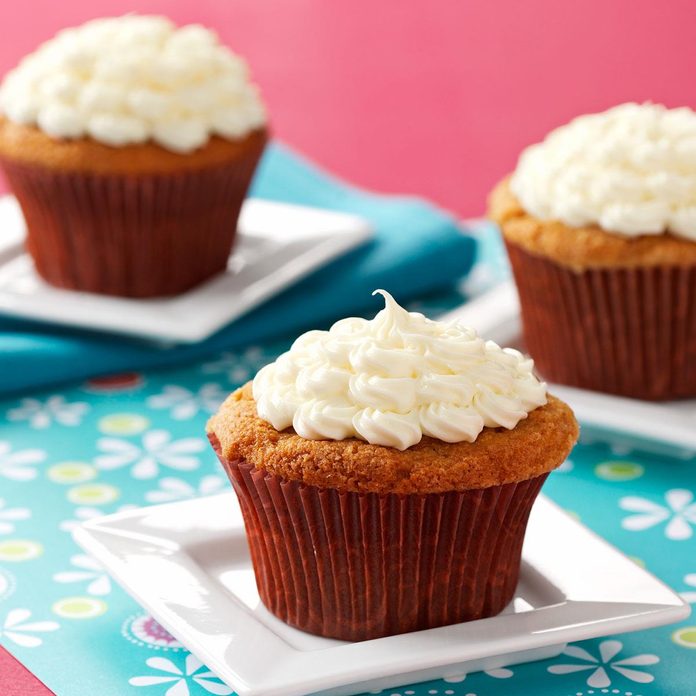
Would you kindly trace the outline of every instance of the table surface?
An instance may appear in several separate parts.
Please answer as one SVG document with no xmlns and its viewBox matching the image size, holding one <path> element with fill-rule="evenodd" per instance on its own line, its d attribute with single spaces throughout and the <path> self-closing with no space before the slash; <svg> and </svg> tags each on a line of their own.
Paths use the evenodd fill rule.
<svg viewBox="0 0 696 696">
<path fill-rule="evenodd" d="M 53 693 L 47 687 L 8 652 L 4 648 L 0 647 L 0 675 L 2 678 L 3 696 L 46 696 Z"/>
</svg>

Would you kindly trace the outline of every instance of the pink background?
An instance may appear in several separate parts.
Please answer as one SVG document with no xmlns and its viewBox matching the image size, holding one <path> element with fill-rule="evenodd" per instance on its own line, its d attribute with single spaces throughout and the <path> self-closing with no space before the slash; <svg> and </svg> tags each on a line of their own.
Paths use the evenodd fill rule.
<svg viewBox="0 0 696 696">
<path fill-rule="evenodd" d="M 575 114 L 602 109 L 622 101 L 652 99 L 669 105 L 694 105 L 696 3 L 691 0 L 589 0 L 566 2 L 555 0 L 511 0 L 505 3 L 482 0 L 119 0 L 84 1 L 24 0 L 0 3 L 0 71 L 4 71 L 60 27 L 79 23 L 90 17 L 134 10 L 164 13 L 181 22 L 199 21 L 215 27 L 227 43 L 247 57 L 269 105 L 276 134 L 343 176 L 372 189 L 423 194 L 464 215 L 481 214 L 491 185 L 513 167 L 520 149 Z"/>
<path fill-rule="evenodd" d="M 423 194 L 464 215 L 480 215 L 492 184 L 513 167 L 520 149 L 574 115 L 630 100 L 653 100 L 671 105 L 696 105 L 694 89 L 696 5 L 692 0 L 589 0 L 566 2 L 559 0 L 511 0 L 504 2 L 457 0 L 178 0 L 71 0 L 10 0 L 0 3 L 0 73 L 13 66 L 19 58 L 62 27 L 77 24 L 91 17 L 132 11 L 165 13 L 181 22 L 198 21 L 215 27 L 231 47 L 246 56 L 270 106 L 275 134 L 343 176 L 372 189 Z M 25 696 L 36 693 L 27 677 L 18 678 L 17 666 L 0 648 L 0 674 L 6 689 L 13 685 Z"/>
</svg>

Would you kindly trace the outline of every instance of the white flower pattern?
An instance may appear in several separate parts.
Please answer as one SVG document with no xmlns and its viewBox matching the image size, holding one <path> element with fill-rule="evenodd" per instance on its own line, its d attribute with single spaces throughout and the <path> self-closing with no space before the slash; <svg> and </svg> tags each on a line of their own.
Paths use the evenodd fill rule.
<svg viewBox="0 0 696 696">
<path fill-rule="evenodd" d="M 507 679 L 514 676 L 514 672 L 508 668 L 494 668 L 496 669 L 483 670 L 483 673 L 490 677 L 497 679 Z M 442 678 L 445 683 L 460 683 L 464 681 L 468 675 L 468 673 L 457 673 L 455 674 L 448 674 Z"/>
<path fill-rule="evenodd" d="M 6 570 L 0 569 L 0 601 L 7 599 L 14 591 L 16 586 L 16 581 L 13 575 L 12 575 Z"/>
<path fill-rule="evenodd" d="M 203 476 L 196 486 L 190 484 L 182 479 L 171 477 L 160 478 L 158 490 L 149 491 L 145 494 L 145 498 L 148 502 L 155 503 L 162 503 L 202 496 L 210 495 L 218 492 L 225 487 L 225 482 L 222 477 L 214 475 Z"/>
<path fill-rule="evenodd" d="M 571 472 L 574 468 L 574 464 L 572 460 L 566 459 L 555 471 L 565 473 Z"/>
<path fill-rule="evenodd" d="M 59 628 L 59 624 L 53 621 L 42 621 L 27 623 L 33 614 L 30 610 L 22 608 L 18 608 L 9 611 L 4 620 L 0 632 L 0 638 L 5 638 L 22 647 L 29 648 L 39 647 L 43 642 L 43 638 L 32 634 L 55 631 Z"/>
<path fill-rule="evenodd" d="M 183 668 L 176 665 L 172 660 L 162 657 L 152 657 L 146 660 L 146 665 L 161 674 L 136 676 L 129 679 L 129 684 L 138 687 L 146 687 L 165 684 L 171 684 L 163 696 L 191 696 L 190 686 L 197 685 L 209 693 L 218 696 L 226 696 L 233 693 L 232 689 L 225 684 L 202 664 L 193 654 L 187 654 Z"/>
<path fill-rule="evenodd" d="M 666 505 L 661 505 L 643 497 L 631 496 L 620 498 L 619 505 L 621 509 L 635 513 L 623 519 L 622 524 L 623 528 L 630 531 L 642 531 L 667 521 L 664 533 L 669 540 L 682 540 L 691 539 L 693 532 L 691 525 L 696 525 L 696 505 L 693 493 L 685 489 L 670 489 L 665 495 Z"/>
<path fill-rule="evenodd" d="M 125 439 L 107 437 L 98 440 L 97 446 L 103 453 L 95 458 L 94 462 L 98 469 L 109 470 L 131 465 L 131 475 L 137 479 L 151 479 L 157 476 L 161 466 L 183 471 L 194 471 L 200 464 L 198 456 L 193 456 L 205 449 L 205 442 L 199 438 L 184 438 L 174 441 L 167 430 L 151 430 L 144 434 L 142 440 L 142 448 Z"/>
<path fill-rule="evenodd" d="M 644 667 L 656 664 L 660 661 L 659 656 L 652 654 L 642 654 L 616 660 L 623 648 L 623 644 L 617 640 L 604 640 L 599 645 L 599 658 L 577 645 L 569 645 L 563 650 L 563 655 L 576 659 L 582 662 L 557 664 L 548 667 L 548 672 L 558 675 L 563 675 L 591 671 L 586 680 L 587 686 L 599 689 L 609 687 L 612 683 L 611 672 L 616 672 L 630 681 L 643 684 L 654 682 L 654 675 L 634 667 Z"/>
<path fill-rule="evenodd" d="M 260 347 L 253 346 L 238 354 L 223 351 L 215 360 L 202 364 L 201 369 L 202 374 L 225 374 L 231 384 L 237 386 L 249 381 L 264 364 L 270 360 Z"/>
<path fill-rule="evenodd" d="M 32 429 L 45 429 L 55 423 L 65 426 L 74 427 L 80 425 L 83 417 L 91 409 L 85 401 L 67 402 L 63 395 L 51 395 L 44 401 L 34 398 L 22 398 L 19 406 L 8 411 L 7 418 L 11 421 L 27 421 Z"/>
<path fill-rule="evenodd" d="M 104 516 L 106 514 L 104 511 L 94 507 L 87 507 L 84 506 L 75 508 L 74 513 L 74 518 L 64 520 L 59 523 L 59 529 L 70 533 L 84 522 Z M 114 512 L 120 512 L 135 509 L 139 506 L 128 504 L 117 508 Z"/>
<path fill-rule="evenodd" d="M 12 447 L 8 441 L 0 441 L 0 476 L 16 481 L 29 481 L 35 479 L 37 475 L 36 466 L 46 460 L 47 454 L 44 450 L 38 449 L 28 449 L 12 451 Z"/>
<path fill-rule="evenodd" d="M 105 596 L 111 592 L 111 582 L 110 578 L 101 565 L 101 564 L 91 557 L 83 554 L 78 554 L 70 557 L 70 563 L 77 568 L 77 570 L 65 571 L 59 572 L 53 575 L 54 581 L 61 583 L 88 582 L 86 589 L 87 593 L 94 596 Z"/>
<path fill-rule="evenodd" d="M 227 394 L 218 383 L 205 383 L 196 392 L 178 385 L 165 385 L 161 393 L 148 397 L 146 404 L 150 409 L 169 409 L 170 416 L 175 420 L 187 420 L 192 418 L 200 412 L 213 413 L 224 400 Z"/>
<path fill-rule="evenodd" d="M 12 508 L 6 507 L 6 503 L 4 499 L 0 498 L 0 535 L 5 534 L 10 534 L 14 531 L 15 527 L 14 523 L 18 521 L 26 520 L 31 517 L 31 509 L 24 507 L 18 507 Z"/>
<path fill-rule="evenodd" d="M 694 590 L 685 591 L 680 593 L 680 595 L 686 602 L 691 603 L 696 603 L 696 573 L 690 573 L 684 576 L 683 582 L 690 587 L 694 588 Z"/>
</svg>

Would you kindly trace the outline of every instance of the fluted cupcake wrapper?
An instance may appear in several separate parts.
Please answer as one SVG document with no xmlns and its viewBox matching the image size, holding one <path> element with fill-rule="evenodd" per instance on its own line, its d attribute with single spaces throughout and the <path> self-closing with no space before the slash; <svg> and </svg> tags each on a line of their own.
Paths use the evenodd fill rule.
<svg viewBox="0 0 696 696">
<path fill-rule="evenodd" d="M 696 267 L 667 266 L 634 268 L 602 268 L 577 271 L 531 253 L 512 243 L 506 243 L 520 297 L 525 345 L 541 374 L 549 381 L 641 399 L 660 400 L 695 396 L 696 392 Z"/>
<path fill-rule="evenodd" d="M 55 286 L 97 293 L 137 297 L 165 296 L 185 291 L 225 269 L 233 244 L 239 212 L 264 144 L 260 139 L 256 149 L 229 163 L 184 171 L 158 174 L 105 174 L 56 170 L 5 159 L 0 163 L 22 208 L 28 229 L 26 245 L 38 272 L 46 281 Z"/>
<path fill-rule="evenodd" d="M 242 461 L 227 461 L 221 454 L 216 437 L 210 438 L 239 498 L 260 597 L 267 608 L 286 623 L 310 633 L 345 640 L 358 641 L 476 619 L 497 614 L 510 602 L 518 581 L 522 543 L 530 511 L 546 476 L 490 488 L 437 494 L 399 496 L 340 492 L 286 480 Z"/>
</svg>

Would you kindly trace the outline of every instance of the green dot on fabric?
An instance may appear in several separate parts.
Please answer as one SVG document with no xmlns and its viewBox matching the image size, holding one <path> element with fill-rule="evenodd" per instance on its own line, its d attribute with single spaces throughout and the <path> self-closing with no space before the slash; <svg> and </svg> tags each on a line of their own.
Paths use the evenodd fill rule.
<svg viewBox="0 0 696 696">
<path fill-rule="evenodd" d="M 68 492 L 67 496 L 70 501 L 76 504 L 85 505 L 97 505 L 106 504 L 115 501 L 120 495 L 119 489 L 113 486 L 105 484 L 87 484 L 71 488 Z"/>
<path fill-rule="evenodd" d="M 594 470 L 596 475 L 603 480 L 612 481 L 627 481 L 636 479 L 640 477 L 644 474 L 644 467 L 637 463 L 626 461 L 611 461 L 601 463 L 596 466 Z"/>
<path fill-rule="evenodd" d="M 696 626 L 690 626 L 679 629 L 672 634 L 672 640 L 679 645 L 696 650 Z"/>
<path fill-rule="evenodd" d="M 101 615 L 106 612 L 108 605 L 103 601 L 98 599 L 86 597 L 72 597 L 59 600 L 55 602 L 52 608 L 53 612 L 58 615 L 65 618 L 80 619 L 93 618 Z"/>
<path fill-rule="evenodd" d="M 149 419 L 138 414 L 122 413 L 117 413 L 105 416 L 99 420 L 98 427 L 101 432 L 105 434 L 116 435 L 132 435 L 141 433 L 149 427 L 150 423 Z"/>
<path fill-rule="evenodd" d="M 75 461 L 77 462 L 64 462 L 58 463 L 50 467 L 47 472 L 48 478 L 55 483 L 68 484 L 80 483 L 91 480 L 97 476 L 97 472 L 95 468 L 88 463 Z"/>
<path fill-rule="evenodd" d="M 39 557 L 43 552 L 43 546 L 37 542 L 19 539 L 13 539 L 0 542 L 0 561 L 15 562 L 19 562 L 33 559 Z"/>
</svg>

